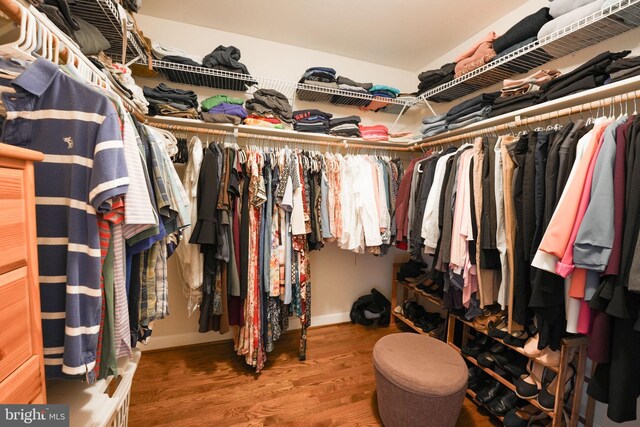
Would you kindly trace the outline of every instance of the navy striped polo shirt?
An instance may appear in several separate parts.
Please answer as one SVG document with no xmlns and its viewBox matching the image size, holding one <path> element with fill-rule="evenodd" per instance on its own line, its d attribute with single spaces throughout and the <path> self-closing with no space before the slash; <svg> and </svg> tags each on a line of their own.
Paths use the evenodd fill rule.
<svg viewBox="0 0 640 427">
<path fill-rule="evenodd" d="M 107 97 L 92 88 L 69 77 L 50 61 L 40 58 L 10 83 L 16 93 L 2 93 L 7 115 L 2 136 L 7 143 L 45 153 L 45 161 L 35 164 L 35 181 L 37 237 L 45 368 L 49 378 L 65 375 L 87 375 L 88 381 L 93 381 L 92 372 L 95 364 L 101 309 L 101 292 L 100 288 L 101 262 L 96 212 L 109 212 L 112 197 L 126 193 L 129 181 L 126 167 L 120 122 L 115 109 Z"/>
</svg>

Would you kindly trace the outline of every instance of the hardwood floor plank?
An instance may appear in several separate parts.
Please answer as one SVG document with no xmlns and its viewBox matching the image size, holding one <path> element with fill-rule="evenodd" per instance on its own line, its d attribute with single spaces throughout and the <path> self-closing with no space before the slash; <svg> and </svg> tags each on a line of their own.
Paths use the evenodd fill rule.
<svg viewBox="0 0 640 427">
<path fill-rule="evenodd" d="M 386 328 L 368 328 L 358 325 L 343 324 L 309 329 L 307 359 L 304 363 L 297 359 L 299 331 L 290 331 L 284 335 L 270 354 L 265 368 L 259 375 L 246 365 L 242 357 L 235 355 L 231 341 L 144 353 L 133 382 L 129 415 L 129 426 L 241 426 L 263 425 L 268 426 L 381 426 L 378 414 L 372 358 L 373 345 L 385 334 L 407 331 L 400 324 Z M 473 403 L 466 399 L 456 427 L 490 427 L 498 424 L 479 412 Z"/>
</svg>

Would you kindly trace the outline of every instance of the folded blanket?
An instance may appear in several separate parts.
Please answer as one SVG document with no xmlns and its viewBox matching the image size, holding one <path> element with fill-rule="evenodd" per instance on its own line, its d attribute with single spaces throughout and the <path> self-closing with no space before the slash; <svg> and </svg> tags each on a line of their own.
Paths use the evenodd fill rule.
<svg viewBox="0 0 640 427">
<path fill-rule="evenodd" d="M 600 10 L 600 9 L 605 0 L 595 0 L 560 16 L 550 21 L 541 28 L 537 36 L 539 40 L 575 22 Z"/>
<path fill-rule="evenodd" d="M 592 2 L 594 0 L 555 0 L 550 2 L 549 9 L 549 15 L 553 18 L 557 18 L 570 12 Z"/>
</svg>

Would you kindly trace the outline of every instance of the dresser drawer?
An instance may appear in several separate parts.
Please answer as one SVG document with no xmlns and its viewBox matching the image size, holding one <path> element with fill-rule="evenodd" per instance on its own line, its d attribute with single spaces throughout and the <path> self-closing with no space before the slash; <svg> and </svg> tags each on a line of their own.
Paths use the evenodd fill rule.
<svg viewBox="0 0 640 427">
<path fill-rule="evenodd" d="M 26 265 L 27 253 L 26 221 L 25 204 L 23 189 L 25 185 L 24 178 L 24 170 L 0 167 L 0 274 L 17 268 Z"/>
<path fill-rule="evenodd" d="M 42 398 L 38 396 L 43 394 L 40 366 L 40 361 L 38 356 L 33 356 L 20 366 L 8 377 L 4 381 L 0 382 L 0 403 L 5 404 L 28 404 L 37 401 L 42 401 Z"/>
<path fill-rule="evenodd" d="M 34 353 L 32 347 L 32 324 L 27 277 L 27 267 L 22 267 L 16 270 L 0 275 L 0 326 L 0 372 L 0 382 L 8 376 L 19 366 L 26 362 Z"/>
</svg>

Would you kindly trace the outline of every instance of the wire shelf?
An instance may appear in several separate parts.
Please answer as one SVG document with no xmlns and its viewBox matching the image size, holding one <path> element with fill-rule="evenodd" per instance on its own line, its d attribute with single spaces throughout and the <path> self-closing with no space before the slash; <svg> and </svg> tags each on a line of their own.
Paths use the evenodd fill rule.
<svg viewBox="0 0 640 427">
<path fill-rule="evenodd" d="M 209 68 L 156 60 L 152 65 L 171 81 L 177 83 L 243 92 L 250 94 L 259 89 L 273 89 L 285 95 L 291 104 L 295 105 L 296 99 L 304 101 L 317 102 L 360 107 L 392 114 L 401 114 L 420 101 L 415 97 L 398 97 L 393 99 L 373 96 L 367 93 L 357 93 L 347 90 L 339 89 L 255 76 Z"/>
<path fill-rule="evenodd" d="M 77 0 L 74 2 L 69 2 L 69 6 L 73 14 L 78 16 L 98 28 L 101 33 L 109 42 L 111 46 L 105 53 L 119 58 L 122 56 L 123 44 L 123 31 L 118 4 L 113 0 Z M 142 61 L 146 60 L 146 54 L 143 48 L 144 44 L 135 31 L 127 31 L 127 58 L 121 58 L 124 63 L 126 59 L 140 58 Z"/>
<path fill-rule="evenodd" d="M 555 59 L 596 44 L 640 26 L 640 0 L 622 0 L 612 5 L 598 11 L 555 32 L 491 62 L 465 75 L 423 93 L 420 97 L 423 101 L 448 102 L 499 82 L 516 74 L 524 73 Z"/>
</svg>

